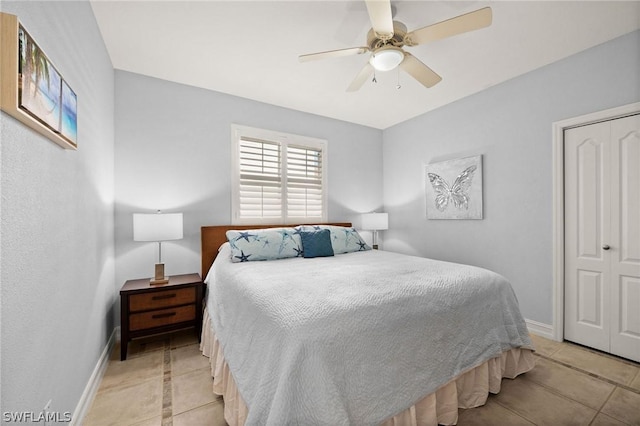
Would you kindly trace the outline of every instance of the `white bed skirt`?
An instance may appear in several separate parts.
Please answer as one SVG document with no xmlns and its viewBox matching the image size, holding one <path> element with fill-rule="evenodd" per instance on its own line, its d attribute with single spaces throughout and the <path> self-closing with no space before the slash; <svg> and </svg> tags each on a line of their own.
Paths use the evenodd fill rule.
<svg viewBox="0 0 640 426">
<path fill-rule="evenodd" d="M 489 393 L 499 393 L 502 378 L 513 378 L 532 369 L 535 363 L 533 352 L 528 349 L 515 348 L 505 352 L 500 356 L 489 360 L 459 376 L 432 393 L 427 395 L 414 405 L 384 422 L 383 426 L 450 425 L 457 424 L 458 408 L 471 408 L 480 406 L 485 404 Z M 224 397 L 224 418 L 230 426 L 243 426 L 247 417 L 248 409 L 239 393 L 228 366 L 224 359 L 222 349 L 210 325 L 210 318 L 206 307 L 204 313 L 200 350 L 210 361 L 214 393 Z"/>
</svg>

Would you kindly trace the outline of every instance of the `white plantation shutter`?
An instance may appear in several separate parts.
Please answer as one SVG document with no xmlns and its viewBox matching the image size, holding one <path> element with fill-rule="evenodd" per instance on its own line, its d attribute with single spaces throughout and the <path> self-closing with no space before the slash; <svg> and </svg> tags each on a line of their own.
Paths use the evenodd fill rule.
<svg viewBox="0 0 640 426">
<path fill-rule="evenodd" d="M 287 217 L 292 218 L 313 219 L 322 220 L 323 214 L 323 187 L 322 150 L 318 148 L 311 148 L 288 145 L 287 150 Z"/>
<path fill-rule="evenodd" d="M 285 223 L 309 221 L 326 221 L 326 141 L 293 135 L 289 135 L 241 126 L 232 125 L 234 148 L 232 192 L 232 222 L 236 224 L 249 223 Z"/>
<path fill-rule="evenodd" d="M 240 171 L 239 190 L 239 213 L 242 218 L 266 218 L 279 219 L 282 215 L 282 181 L 280 144 L 244 137 L 240 139 L 239 154 L 239 167 Z"/>
</svg>

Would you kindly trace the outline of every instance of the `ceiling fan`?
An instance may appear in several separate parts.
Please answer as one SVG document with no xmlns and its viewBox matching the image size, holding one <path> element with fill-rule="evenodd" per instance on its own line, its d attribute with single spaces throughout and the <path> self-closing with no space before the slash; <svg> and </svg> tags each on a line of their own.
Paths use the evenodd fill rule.
<svg viewBox="0 0 640 426">
<path fill-rule="evenodd" d="M 299 61 L 303 62 L 328 58 L 356 55 L 372 52 L 369 60 L 348 87 L 346 91 L 358 91 L 374 71 L 388 71 L 398 67 L 409 74 L 424 86 L 430 88 L 442 80 L 440 76 L 410 53 L 404 50 L 404 46 L 410 47 L 441 39 L 490 26 L 492 21 L 492 13 L 491 8 L 487 7 L 409 32 L 404 24 L 393 20 L 390 0 L 365 0 L 372 27 L 368 33 L 366 46 L 335 50 L 309 54 L 299 55 Z"/>
</svg>

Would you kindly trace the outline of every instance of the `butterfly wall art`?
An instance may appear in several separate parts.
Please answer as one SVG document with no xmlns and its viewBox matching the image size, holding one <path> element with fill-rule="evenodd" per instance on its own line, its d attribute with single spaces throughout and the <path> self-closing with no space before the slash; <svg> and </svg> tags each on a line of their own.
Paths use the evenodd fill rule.
<svg viewBox="0 0 640 426">
<path fill-rule="evenodd" d="M 429 164 L 425 166 L 426 210 L 428 219 L 483 219 L 482 194 L 482 156 L 474 156 Z"/>
</svg>

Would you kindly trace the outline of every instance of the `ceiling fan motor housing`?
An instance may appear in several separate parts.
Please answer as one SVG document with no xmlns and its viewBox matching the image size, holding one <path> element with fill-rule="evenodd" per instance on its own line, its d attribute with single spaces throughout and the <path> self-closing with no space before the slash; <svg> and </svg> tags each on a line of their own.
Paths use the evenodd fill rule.
<svg viewBox="0 0 640 426">
<path fill-rule="evenodd" d="M 367 38 L 367 44 L 369 48 L 373 51 L 385 45 L 390 44 L 394 46 L 401 47 L 405 44 L 404 38 L 407 33 L 407 27 L 402 23 L 397 21 L 393 21 L 393 26 L 394 32 L 393 36 L 389 39 L 382 39 L 374 32 L 373 28 L 368 31 Z"/>
</svg>

